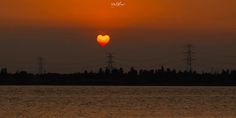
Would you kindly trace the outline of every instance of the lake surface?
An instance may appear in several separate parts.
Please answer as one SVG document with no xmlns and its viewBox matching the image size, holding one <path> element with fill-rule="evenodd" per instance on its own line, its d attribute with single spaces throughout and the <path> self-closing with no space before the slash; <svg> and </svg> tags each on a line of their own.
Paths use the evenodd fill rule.
<svg viewBox="0 0 236 118">
<path fill-rule="evenodd" d="M 0 118 L 236 118 L 236 87 L 143 87 L 139 86 L 133 87 L 129 87 L 91 86 L 14 86 L 0 86 Z"/>
</svg>

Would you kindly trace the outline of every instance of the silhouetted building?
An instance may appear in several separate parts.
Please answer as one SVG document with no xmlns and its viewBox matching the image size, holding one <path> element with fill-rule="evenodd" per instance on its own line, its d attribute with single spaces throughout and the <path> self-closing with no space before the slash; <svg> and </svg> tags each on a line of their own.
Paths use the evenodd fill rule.
<svg viewBox="0 0 236 118">
<path fill-rule="evenodd" d="M 2 76 L 4 74 L 8 74 L 7 68 L 2 68 L 1 71 Z"/>
</svg>

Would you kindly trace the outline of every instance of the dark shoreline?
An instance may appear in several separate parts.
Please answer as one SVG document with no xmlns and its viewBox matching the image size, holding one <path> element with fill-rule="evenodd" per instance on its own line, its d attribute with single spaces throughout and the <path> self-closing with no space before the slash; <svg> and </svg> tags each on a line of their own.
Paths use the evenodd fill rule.
<svg viewBox="0 0 236 118">
<path fill-rule="evenodd" d="M 129 82 L 121 81 L 123 82 L 115 81 L 108 81 L 104 82 L 98 81 L 96 82 L 92 81 L 94 82 L 87 81 L 89 82 L 83 82 L 79 81 L 75 82 L 67 82 L 69 81 L 61 82 L 56 82 L 58 81 L 52 82 L 42 82 L 44 81 L 38 82 L 27 81 L 21 82 L 11 81 L 11 80 L 7 82 L 5 81 L 1 81 L 0 79 L 0 86 L 3 85 L 20 85 L 18 86 L 25 85 L 43 85 L 60 86 L 68 86 L 66 85 L 73 86 L 236 86 L 236 84 L 235 80 L 233 81 L 212 82 L 203 82 L 199 81 L 187 82 L 175 82 L 177 81 L 171 82 L 151 82 L 153 81 L 145 82 Z"/>
<path fill-rule="evenodd" d="M 64 74 L 53 73 L 37 74 L 28 73 L 24 71 L 19 72 L 12 74 L 6 72 L 5 70 L 0 73 L 0 85 L 55 85 L 68 86 L 66 85 L 75 86 L 236 86 L 236 70 L 222 70 L 222 72 L 216 73 L 199 73 L 192 71 L 178 71 L 169 69 L 165 69 L 162 67 L 161 69 L 153 70 L 136 70 L 132 68 L 127 72 L 123 72 L 123 69 L 103 70 L 101 69 L 97 72 L 90 72 L 86 71 L 82 73 Z"/>
</svg>

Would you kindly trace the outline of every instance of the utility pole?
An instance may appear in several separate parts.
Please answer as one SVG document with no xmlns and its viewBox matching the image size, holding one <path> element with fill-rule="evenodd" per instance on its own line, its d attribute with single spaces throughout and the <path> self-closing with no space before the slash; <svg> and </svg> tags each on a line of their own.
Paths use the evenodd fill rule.
<svg viewBox="0 0 236 118">
<path fill-rule="evenodd" d="M 192 44 L 188 44 L 186 47 L 185 56 L 186 56 L 185 60 L 186 58 L 186 70 L 188 71 L 192 71 L 193 67 L 193 61 L 195 60 L 194 57 L 195 52 L 194 52 L 193 48 L 194 48 Z"/>
<path fill-rule="evenodd" d="M 45 73 L 45 70 L 46 72 L 44 65 L 45 67 L 44 58 L 43 57 L 39 57 L 38 60 L 38 74 L 41 75 Z"/>
<path fill-rule="evenodd" d="M 111 71 L 113 70 L 113 66 L 114 62 L 113 59 L 114 57 L 112 53 L 108 53 L 107 58 L 107 64 L 106 68 Z"/>
</svg>

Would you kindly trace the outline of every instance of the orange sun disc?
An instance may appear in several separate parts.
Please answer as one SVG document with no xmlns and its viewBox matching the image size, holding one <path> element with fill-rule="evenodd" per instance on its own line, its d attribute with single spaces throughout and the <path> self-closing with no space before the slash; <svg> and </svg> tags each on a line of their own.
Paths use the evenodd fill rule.
<svg viewBox="0 0 236 118">
<path fill-rule="evenodd" d="M 98 35 L 97 38 L 97 42 L 102 46 L 106 46 L 110 41 L 110 36 L 108 35 Z"/>
</svg>

